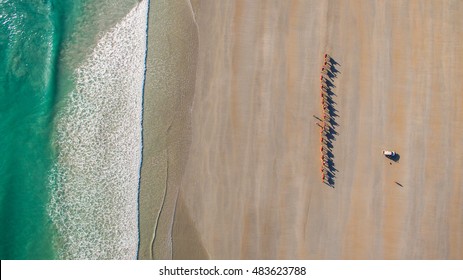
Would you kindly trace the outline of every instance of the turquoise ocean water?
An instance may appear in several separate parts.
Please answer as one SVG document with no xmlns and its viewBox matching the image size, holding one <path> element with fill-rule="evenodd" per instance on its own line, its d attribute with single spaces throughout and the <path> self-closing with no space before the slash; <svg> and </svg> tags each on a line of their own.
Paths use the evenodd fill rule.
<svg viewBox="0 0 463 280">
<path fill-rule="evenodd" d="M 44 259 L 67 258 L 94 259 L 133 258 L 136 254 L 137 231 L 136 194 L 140 156 L 140 122 L 144 64 L 147 1 L 73 0 L 0 0 L 0 236 L 0 259 Z M 133 205 L 128 209 L 113 211 L 128 203 Z M 120 158 L 130 158 L 117 164 Z M 128 152 L 121 146 L 132 147 Z M 135 130 L 124 128 L 125 123 Z M 105 139 L 112 139 L 108 144 Z"/>
</svg>

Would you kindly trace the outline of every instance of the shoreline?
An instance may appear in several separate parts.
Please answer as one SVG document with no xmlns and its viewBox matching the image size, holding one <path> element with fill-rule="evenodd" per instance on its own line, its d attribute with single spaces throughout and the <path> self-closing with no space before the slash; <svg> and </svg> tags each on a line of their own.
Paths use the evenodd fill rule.
<svg viewBox="0 0 463 280">
<path fill-rule="evenodd" d="M 143 86 L 142 95 L 140 118 L 141 135 L 140 152 L 141 153 L 140 158 L 138 185 L 137 201 L 138 209 L 137 217 L 138 235 L 138 241 L 137 246 L 136 259 L 140 258 L 139 257 L 140 245 L 140 196 L 141 174 L 141 170 L 143 163 L 143 146 L 144 142 L 143 133 L 144 135 L 143 122 L 144 108 L 145 90 L 147 71 L 148 42 L 149 22 L 149 17 L 151 0 L 147 0 L 146 23 L 145 34 L 146 38 L 145 45 L 144 70 Z"/>
<path fill-rule="evenodd" d="M 175 3 L 151 1 L 148 18 L 148 48 L 147 53 L 143 116 L 143 161 L 140 174 L 139 215 L 139 231 L 140 235 L 138 255 L 138 259 L 171 259 L 173 255 L 172 248 L 172 231 L 177 195 L 187 158 L 191 137 L 190 116 L 196 76 L 196 66 L 198 42 L 197 27 L 189 4 L 187 0 Z"/>
</svg>

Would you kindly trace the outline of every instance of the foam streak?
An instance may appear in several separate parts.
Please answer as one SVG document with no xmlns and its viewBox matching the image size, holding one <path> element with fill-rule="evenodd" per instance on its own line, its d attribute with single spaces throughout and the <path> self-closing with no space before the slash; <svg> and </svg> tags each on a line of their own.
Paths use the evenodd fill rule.
<svg viewBox="0 0 463 280">
<path fill-rule="evenodd" d="M 141 157 L 141 118 L 145 55 L 146 51 L 146 30 L 148 2 L 144 0 L 137 5 L 122 21 L 104 35 L 86 61 L 76 71 L 76 89 L 70 93 L 68 104 L 58 116 L 56 128 L 56 144 L 58 148 L 58 157 L 57 164 L 53 171 L 52 182 L 53 187 L 50 214 L 58 232 L 59 256 L 66 259 L 125 259 L 136 258 L 138 242 L 138 188 Z"/>
</svg>

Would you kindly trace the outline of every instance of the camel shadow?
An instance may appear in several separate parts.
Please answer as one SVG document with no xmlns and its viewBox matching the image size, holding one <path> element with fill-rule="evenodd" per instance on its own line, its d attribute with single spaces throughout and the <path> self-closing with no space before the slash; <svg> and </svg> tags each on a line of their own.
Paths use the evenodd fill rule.
<svg viewBox="0 0 463 280">
<path fill-rule="evenodd" d="M 332 67 L 331 65 L 329 71 L 331 71 L 336 77 L 338 73 L 341 73 L 337 68 L 332 65 Z"/>
<path fill-rule="evenodd" d="M 341 66 L 341 64 L 339 64 L 336 60 L 331 57 L 329 57 L 329 62 L 332 66 L 336 66 L 337 65 Z"/>
<path fill-rule="evenodd" d="M 328 126 L 324 128 L 322 133 L 325 138 L 323 145 L 326 147 L 324 157 L 323 171 L 325 175 L 323 177 L 325 184 L 333 188 L 335 187 L 336 172 L 340 172 L 336 168 L 334 160 L 335 160 L 335 156 L 333 152 L 334 142 L 339 134 L 336 129 L 339 125 L 336 119 L 339 112 L 336 108 L 337 103 L 333 99 L 337 96 L 332 89 L 336 87 L 334 82 L 337 77 L 337 73 L 342 73 L 334 66 L 340 65 L 337 61 L 330 57 L 329 58 L 327 67 L 321 70 L 324 71 L 324 80 L 322 77 L 322 90 L 325 90 L 324 102 L 324 115 L 323 120 Z M 317 116 L 316 119 L 321 120 Z"/>
</svg>

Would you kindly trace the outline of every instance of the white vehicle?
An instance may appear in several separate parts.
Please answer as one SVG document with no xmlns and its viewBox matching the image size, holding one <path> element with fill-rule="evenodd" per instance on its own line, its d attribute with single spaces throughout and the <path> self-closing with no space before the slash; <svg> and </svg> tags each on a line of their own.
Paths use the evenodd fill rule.
<svg viewBox="0 0 463 280">
<path fill-rule="evenodd" d="M 382 152 L 384 153 L 382 154 L 388 157 L 394 157 L 396 154 L 397 153 L 393 151 L 383 150 Z"/>
</svg>

